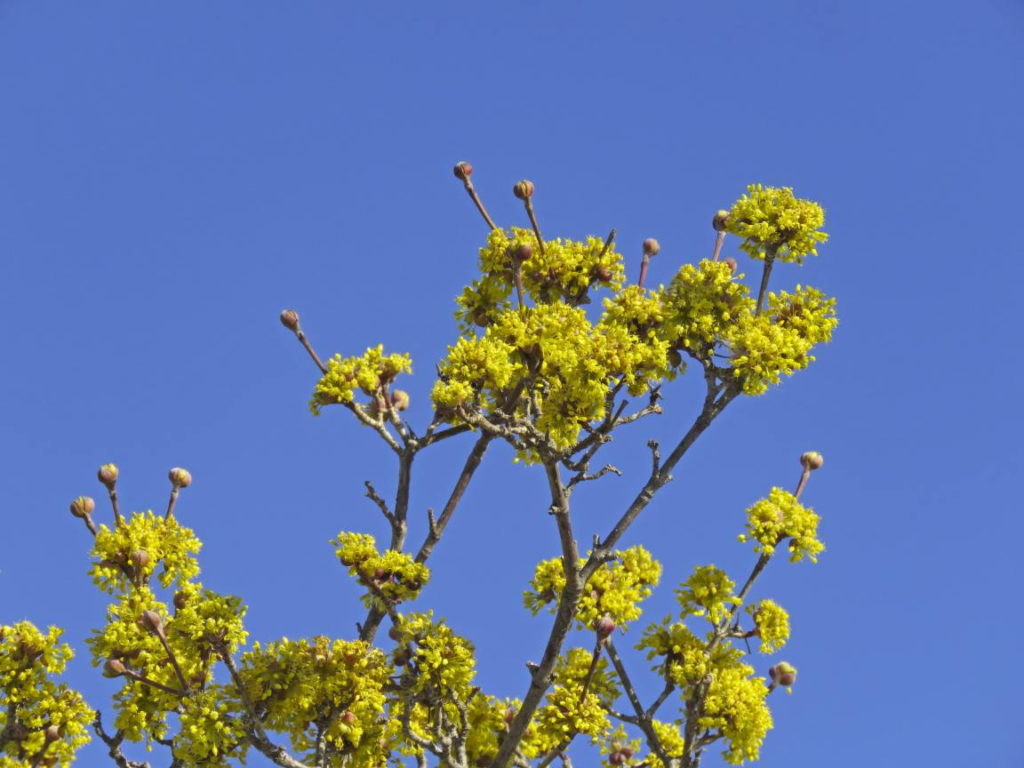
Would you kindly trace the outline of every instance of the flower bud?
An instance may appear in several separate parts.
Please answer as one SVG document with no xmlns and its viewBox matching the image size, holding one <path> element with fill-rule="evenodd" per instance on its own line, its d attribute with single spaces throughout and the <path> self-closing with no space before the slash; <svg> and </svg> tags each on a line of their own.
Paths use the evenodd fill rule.
<svg viewBox="0 0 1024 768">
<path fill-rule="evenodd" d="M 144 550 L 139 549 L 132 552 L 130 556 L 130 561 L 133 566 L 140 569 L 144 569 L 150 562 L 150 555 Z"/>
<path fill-rule="evenodd" d="M 643 241 L 643 254 L 648 257 L 657 255 L 660 251 L 661 247 L 659 241 L 653 238 L 648 238 Z"/>
<path fill-rule="evenodd" d="M 777 684 L 786 687 L 793 685 L 797 675 L 797 669 L 786 662 L 781 662 L 770 668 L 769 673 L 772 680 Z"/>
<path fill-rule="evenodd" d="M 510 256 L 513 262 L 523 263 L 531 258 L 532 254 L 532 247 L 527 243 L 522 243 L 513 249 L 511 249 Z"/>
<path fill-rule="evenodd" d="M 344 724 L 349 725 L 353 725 L 357 720 L 356 715 L 350 710 L 346 710 L 341 716 L 341 720 Z"/>
<path fill-rule="evenodd" d="M 170 470 L 168 476 L 173 487 L 178 488 L 186 488 L 190 486 L 192 482 L 191 474 L 186 470 L 180 467 L 175 467 Z"/>
<path fill-rule="evenodd" d="M 44 738 L 46 742 L 52 742 L 57 740 L 61 737 L 60 728 L 56 725 L 51 725 L 44 730 Z"/>
<path fill-rule="evenodd" d="M 173 604 L 176 610 L 182 610 L 187 605 L 189 597 L 187 593 L 180 591 L 174 595 Z"/>
<path fill-rule="evenodd" d="M 394 664 L 399 667 L 407 664 L 411 660 L 412 654 L 411 650 L 407 647 L 400 647 L 394 651 L 393 658 Z"/>
<path fill-rule="evenodd" d="M 729 210 L 719 210 L 714 214 L 712 223 L 714 230 L 720 232 L 725 231 L 728 223 L 729 214 Z"/>
<path fill-rule="evenodd" d="M 616 628 L 616 624 L 610 616 L 606 614 L 596 623 L 595 630 L 599 639 L 603 640 L 609 637 L 613 633 Z"/>
<path fill-rule="evenodd" d="M 738 266 L 738 264 L 735 258 L 731 257 L 727 257 L 727 258 L 723 260 L 725 264 L 729 266 L 731 272 L 736 273 Z"/>
<path fill-rule="evenodd" d="M 511 725 L 515 718 L 517 713 L 515 709 L 509 706 L 504 713 L 504 720 L 506 724 Z"/>
<path fill-rule="evenodd" d="M 601 266 L 594 268 L 594 275 L 600 282 L 607 282 L 611 280 L 613 276 L 612 270 L 606 267 Z"/>
<path fill-rule="evenodd" d="M 667 359 L 671 367 L 678 368 L 683 365 L 683 359 L 680 351 L 676 349 L 670 349 L 667 356 Z"/>
<path fill-rule="evenodd" d="M 616 766 L 622 765 L 625 763 L 626 759 L 625 755 L 620 751 L 617 750 L 610 753 L 608 759 L 610 764 Z"/>
<path fill-rule="evenodd" d="M 98 471 L 97 476 L 101 483 L 109 489 L 113 489 L 117 481 L 119 473 L 118 467 L 114 463 L 109 463 L 101 466 Z"/>
<path fill-rule="evenodd" d="M 126 666 L 119 659 L 110 658 L 104 664 L 102 672 L 103 676 L 110 678 L 118 677 L 122 675 L 126 672 Z"/>
<path fill-rule="evenodd" d="M 285 309 L 280 314 L 280 321 L 287 329 L 293 332 L 297 332 L 299 328 L 299 315 L 295 310 L 289 309 Z"/>
<path fill-rule="evenodd" d="M 454 175 L 461 180 L 466 181 L 471 175 L 473 171 L 473 167 L 469 162 L 461 161 L 456 163 L 453 169 Z"/>
<path fill-rule="evenodd" d="M 806 469 L 813 471 L 822 467 L 824 459 L 821 453 L 813 451 L 809 451 L 801 455 L 800 460 L 801 465 Z"/>
<path fill-rule="evenodd" d="M 95 509 L 95 502 L 91 497 L 81 496 L 73 500 L 70 505 L 70 510 L 72 515 L 79 518 L 88 518 Z"/>
<path fill-rule="evenodd" d="M 398 411 L 404 411 L 409 407 L 410 401 L 410 396 L 405 390 L 394 390 L 391 395 L 391 402 L 393 407 Z"/>
<path fill-rule="evenodd" d="M 628 759 L 632 758 L 635 752 L 633 748 L 628 745 L 623 745 L 618 751 L 622 753 L 625 758 Z"/>
<path fill-rule="evenodd" d="M 138 625 L 149 632 L 158 635 L 163 633 L 163 621 L 160 615 L 154 611 L 150 610 L 144 610 L 137 620 Z"/>
<path fill-rule="evenodd" d="M 525 180 L 521 180 L 514 185 L 513 190 L 514 194 L 517 198 L 525 201 L 533 196 L 535 189 L 534 185 L 531 181 Z"/>
</svg>

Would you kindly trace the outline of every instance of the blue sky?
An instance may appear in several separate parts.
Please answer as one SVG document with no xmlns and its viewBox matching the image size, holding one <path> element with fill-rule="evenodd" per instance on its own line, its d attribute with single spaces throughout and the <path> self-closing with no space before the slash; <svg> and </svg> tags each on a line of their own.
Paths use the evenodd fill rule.
<svg viewBox="0 0 1024 768">
<path fill-rule="evenodd" d="M 793 696 L 773 699 L 776 723 L 762 753 L 765 766 L 896 764 L 1018 766 L 1024 764 L 1019 725 L 1020 543 L 1019 291 L 1022 283 L 1020 215 L 1024 6 L 1018 1 L 689 3 L 679 2 L 343 3 L 339 2 L 97 3 L 1 0 L 0 16 L 0 300 L 4 309 L 0 385 L 0 620 L 61 624 L 76 647 L 102 619 L 105 599 L 88 583 L 86 531 L 66 513 L 71 497 L 102 494 L 93 474 L 102 461 L 120 464 L 122 502 L 133 511 L 165 504 L 167 468 L 184 465 L 195 475 L 178 513 L 204 539 L 204 584 L 248 601 L 251 637 L 352 636 L 362 611 L 326 540 L 344 529 L 383 534 L 382 520 L 362 494 L 363 479 L 391 489 L 394 461 L 371 433 L 333 410 L 314 420 L 305 408 L 316 372 L 276 316 L 294 306 L 321 354 L 355 354 L 376 343 L 413 354 L 410 419 L 424 427 L 433 365 L 455 337 L 452 298 L 472 276 L 485 229 L 450 170 L 456 160 L 472 161 L 477 186 L 500 225 L 526 224 L 511 183 L 530 177 L 544 233 L 578 238 L 616 228 L 634 275 L 643 237 L 662 241 L 650 279 L 665 283 L 679 266 L 711 252 L 710 216 L 754 182 L 786 186 L 825 205 L 831 240 L 804 269 L 776 268 L 772 285 L 811 284 L 839 297 L 841 325 L 815 365 L 768 394 L 734 404 L 688 457 L 624 543 L 646 543 L 666 567 L 663 585 L 646 610 L 652 620 L 672 610 L 672 588 L 699 562 L 746 574 L 752 554 L 735 543 L 744 508 L 776 485 L 792 486 L 802 450 L 820 449 L 827 459 L 804 498 L 822 514 L 827 550 L 819 565 L 775 563 L 757 589 L 792 612 L 794 637 L 783 656 L 802 670 Z M 519 597 L 536 561 L 558 552 L 542 475 L 490 454 L 433 560 L 435 578 L 418 605 L 434 608 L 478 645 L 481 685 L 495 695 L 522 696 L 528 683 L 523 662 L 540 656 L 549 618 L 530 619 Z M 580 539 L 604 529 L 645 479 L 647 438 L 673 439 L 695 411 L 698 387 L 686 380 L 666 388 L 665 415 L 624 430 L 609 454 L 627 473 L 584 488 L 576 497 Z M 423 510 L 441 505 L 470 442 L 462 439 L 420 456 L 412 500 L 415 542 L 423 535 Z M 69 678 L 108 713 L 113 682 L 100 678 L 80 652 Z M 648 699 L 657 685 L 637 657 L 631 665 Z M 99 766 L 105 756 L 94 746 L 81 762 Z"/>
</svg>

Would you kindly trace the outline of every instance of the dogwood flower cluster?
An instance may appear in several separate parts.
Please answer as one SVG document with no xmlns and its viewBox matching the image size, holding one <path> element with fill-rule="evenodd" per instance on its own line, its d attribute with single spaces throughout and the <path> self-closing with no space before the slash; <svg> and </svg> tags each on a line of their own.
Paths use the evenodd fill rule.
<svg viewBox="0 0 1024 768">
<path fill-rule="evenodd" d="M 821 518 L 810 509 L 801 505 L 793 494 L 774 486 L 767 498 L 755 502 L 747 511 L 746 533 L 739 536 L 741 543 L 753 538 L 756 552 L 768 555 L 773 554 L 777 545 L 787 538 L 791 562 L 798 562 L 806 557 L 812 562 L 817 562 L 817 557 L 824 549 L 824 544 L 817 538 L 817 526 Z"/>
<path fill-rule="evenodd" d="M 820 230 L 824 223 L 824 212 L 821 206 L 809 200 L 796 198 L 789 187 L 776 188 L 754 184 L 748 186 L 747 191 L 732 207 L 727 220 L 727 231 L 743 239 L 740 248 L 753 257 L 763 259 L 767 252 L 772 252 L 782 261 L 801 263 L 808 254 L 817 255 L 816 245 L 827 240 L 828 234 Z"/>
<path fill-rule="evenodd" d="M 381 397 L 399 374 L 411 372 L 411 358 L 406 354 L 384 354 L 382 345 L 367 349 L 363 356 L 344 358 L 337 354 L 326 362 L 327 370 L 317 384 L 309 406 L 314 415 L 318 415 L 324 405 L 352 403 L 356 388 L 374 398 Z"/>
<path fill-rule="evenodd" d="M 620 695 L 620 689 L 609 672 L 607 663 L 603 657 L 599 658 L 591 673 L 593 653 L 583 648 L 573 648 L 560 657 L 554 673 L 555 684 L 547 696 L 545 705 L 538 710 L 535 717 L 536 737 L 531 744 L 541 755 L 562 746 L 574 733 L 591 737 L 592 743 L 596 743 L 612 729 L 607 711 Z M 589 675 L 589 685 L 584 685 Z"/>
<path fill-rule="evenodd" d="M 79 693 L 52 679 L 64 671 L 74 652 L 66 643 L 59 642 L 63 630 L 51 626 L 45 633 L 30 622 L 24 621 L 11 625 L 0 625 L 0 766 L 7 768 L 28 768 L 32 766 L 68 766 L 73 762 L 76 752 L 90 740 L 87 729 L 94 714 Z"/>
<path fill-rule="evenodd" d="M 769 599 L 764 599 L 759 602 L 748 606 L 746 610 L 752 616 L 755 626 L 755 634 L 761 641 L 761 653 L 772 653 L 782 648 L 788 640 L 790 635 L 789 615 L 780 605 Z"/>
<path fill-rule="evenodd" d="M 640 602 L 650 595 L 660 579 L 662 567 L 642 545 L 615 552 L 615 558 L 597 570 L 586 586 L 576 614 L 576 625 L 582 629 L 592 629 L 601 618 L 607 616 L 621 629 L 641 616 Z M 524 594 L 524 604 L 535 616 L 546 606 L 552 614 L 566 582 L 561 558 L 553 558 L 538 563 L 529 589 Z"/>
<path fill-rule="evenodd" d="M 400 602 L 414 600 L 429 579 L 429 569 L 423 564 L 415 561 L 411 555 L 390 549 L 381 554 L 377 549 L 375 540 L 371 535 L 348 532 L 342 532 L 330 543 L 336 547 L 335 553 L 341 563 L 348 568 L 349 573 L 369 588 L 362 600 L 367 607 L 375 606 L 382 610 Z"/>
</svg>

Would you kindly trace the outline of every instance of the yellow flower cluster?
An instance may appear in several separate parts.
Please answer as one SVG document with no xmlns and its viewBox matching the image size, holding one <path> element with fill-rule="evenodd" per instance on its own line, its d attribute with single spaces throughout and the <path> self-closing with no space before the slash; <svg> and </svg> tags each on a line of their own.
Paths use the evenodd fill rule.
<svg viewBox="0 0 1024 768">
<path fill-rule="evenodd" d="M 384 393 L 399 374 L 411 372 L 411 358 L 406 354 L 383 355 L 383 345 L 367 349 L 363 356 L 346 358 L 336 355 L 327 361 L 327 371 L 317 384 L 309 406 L 314 415 L 319 415 L 321 407 L 325 405 L 352 402 L 354 392 L 357 388 L 367 395 L 375 397 Z"/>
<path fill-rule="evenodd" d="M 397 646 L 396 655 L 406 656 L 417 665 L 417 674 L 410 690 L 416 694 L 427 692 L 442 696 L 453 694 L 465 702 L 470 690 L 470 685 L 475 674 L 474 646 L 467 640 L 456 634 L 444 621 L 434 621 L 432 612 L 414 613 L 405 616 L 395 630 Z"/>
<path fill-rule="evenodd" d="M 752 615 L 755 625 L 756 634 L 761 640 L 761 653 L 771 653 L 783 647 L 789 639 L 790 633 L 789 615 L 780 605 L 769 599 L 764 599 L 758 603 L 748 606 L 746 610 Z"/>
<path fill-rule="evenodd" d="M 725 336 L 732 353 L 731 363 L 733 375 L 741 384 L 744 394 L 755 395 L 764 393 L 770 384 L 779 384 L 782 375 L 792 375 L 796 370 L 805 369 L 815 358 L 809 352 L 816 344 L 828 342 L 838 321 L 835 316 L 835 302 L 815 289 L 798 286 L 795 293 L 770 293 L 768 299 L 768 311 L 760 315 L 748 312 L 740 316 Z"/>
<path fill-rule="evenodd" d="M 69 688 L 66 684 L 54 682 L 51 677 L 62 673 L 73 653 L 69 645 L 59 642 L 62 630 L 52 626 L 44 634 L 30 622 L 24 621 L 11 625 L 0 625 L 0 735 L 0 765 L 21 768 L 40 764 L 70 766 L 79 748 L 90 741 L 87 729 L 94 715 L 79 693 Z"/>
<path fill-rule="evenodd" d="M 469 765 L 489 765 L 498 752 L 500 741 L 506 729 L 506 714 L 509 710 L 516 711 L 520 704 L 518 700 L 501 700 L 478 692 L 469 703 L 467 714 L 469 729 L 466 738 L 466 749 Z"/>
<path fill-rule="evenodd" d="M 585 697 L 583 686 L 592 662 L 592 652 L 582 648 L 575 648 L 559 659 L 555 672 L 555 684 L 547 696 L 546 705 L 540 708 L 535 715 L 536 735 L 535 746 L 542 752 L 547 752 L 559 746 L 574 733 L 589 736 L 594 744 L 611 729 L 606 708 L 613 704 L 620 694 L 620 690 L 609 672 L 604 657 L 599 659 Z"/>
<path fill-rule="evenodd" d="M 174 740 L 174 757 L 184 765 L 209 766 L 229 766 L 229 760 L 237 760 L 244 763 L 247 750 L 246 732 L 242 721 L 229 702 L 233 702 L 234 695 L 223 686 L 215 685 L 182 700 L 179 712 L 180 729 Z"/>
<path fill-rule="evenodd" d="M 730 764 L 740 764 L 758 759 L 761 746 L 768 730 L 772 728 L 772 717 L 765 700 L 768 690 L 762 678 L 752 677 L 754 670 L 750 665 L 737 664 L 716 670 L 705 699 L 702 714 L 698 721 L 701 729 L 720 730 L 727 745 L 722 757 Z"/>
<path fill-rule="evenodd" d="M 134 514 L 112 528 L 101 525 L 94 542 L 90 574 L 95 584 L 106 593 L 113 594 L 129 589 L 132 584 L 147 584 L 159 565 L 163 566 L 157 578 L 164 588 L 176 584 L 181 585 L 193 579 L 200 570 L 194 555 L 201 549 L 201 544 L 191 529 L 180 525 L 175 517 L 165 518 L 148 511 Z M 144 553 L 144 558 L 137 557 L 136 553 Z"/>
<path fill-rule="evenodd" d="M 662 567 L 643 546 L 636 546 L 626 550 L 616 551 L 614 560 L 598 569 L 585 587 L 576 615 L 577 626 L 582 629 L 592 629 L 601 618 L 608 615 L 621 629 L 641 615 L 639 603 L 649 595 L 660 579 Z M 566 582 L 561 558 L 552 558 L 538 564 L 529 589 L 524 594 L 524 605 L 535 615 L 547 605 L 552 613 Z"/>
<path fill-rule="evenodd" d="M 682 757 L 685 752 L 685 739 L 677 725 L 652 719 L 651 724 L 658 738 L 668 757 Z M 667 768 L 657 755 L 651 753 L 644 761 L 649 764 L 651 768 Z"/>
<path fill-rule="evenodd" d="M 699 638 L 682 622 L 672 622 L 667 616 L 662 622 L 647 626 L 637 648 L 646 651 L 648 660 L 660 659 L 654 669 L 681 688 L 697 684 L 708 674 L 736 664 L 743 655 L 740 651 L 726 644 L 719 645 L 709 655 L 706 643 Z"/>
<path fill-rule="evenodd" d="M 732 593 L 736 585 L 723 570 L 711 565 L 695 567 L 693 574 L 675 592 L 682 611 L 681 618 L 685 619 L 688 615 L 699 616 L 706 616 L 709 622 L 716 625 L 728 616 L 730 612 L 741 601 Z"/>
<path fill-rule="evenodd" d="M 408 553 L 387 550 L 382 554 L 377 550 L 374 538 L 369 535 L 343 531 L 330 543 L 336 547 L 335 553 L 341 563 L 347 567 L 350 574 L 369 587 L 369 591 L 362 598 L 367 607 L 375 606 L 385 610 L 382 600 L 391 605 L 416 599 L 420 591 L 429 579 L 430 571 L 424 564 L 416 562 Z"/>
<path fill-rule="evenodd" d="M 211 590 L 202 588 L 199 583 L 188 585 L 176 595 L 180 604 L 167 627 L 179 638 L 189 641 L 201 656 L 225 647 L 230 654 L 246 642 L 248 635 L 243 624 L 246 608 L 239 597 L 219 594 Z"/>
<path fill-rule="evenodd" d="M 767 498 L 755 502 L 747 511 L 747 533 L 740 535 L 739 539 L 742 543 L 752 538 L 755 542 L 755 551 L 770 555 L 783 539 L 789 538 L 790 562 L 797 562 L 805 557 L 817 563 L 817 557 L 824 549 L 824 545 L 817 537 L 817 528 L 820 517 L 809 508 L 805 507 L 788 491 L 774 486 Z"/>
<path fill-rule="evenodd" d="M 739 320 L 752 315 L 755 303 L 744 284 L 737 281 L 729 265 L 724 262 L 705 260 L 695 267 L 689 264 L 682 266 L 663 293 L 665 320 L 661 333 L 673 348 L 684 350 L 700 360 L 708 360 L 720 342 L 727 338 Z"/>
<path fill-rule="evenodd" d="M 589 236 L 585 242 L 558 239 L 546 240 L 542 250 L 532 230 L 513 228 L 509 231 L 493 230 L 488 237 L 487 245 L 480 249 L 480 266 L 482 277 L 467 287 L 457 301 L 459 308 L 455 314 L 464 333 L 476 327 L 485 327 L 494 322 L 501 313 L 510 308 L 509 298 L 514 287 L 513 256 L 524 247 L 529 249 L 529 257 L 521 266 L 523 286 L 528 296 L 537 304 L 561 302 L 577 305 L 587 303 L 590 288 L 597 286 L 618 290 L 624 278 L 622 258 L 613 245 L 606 249 L 601 239 Z"/>
<path fill-rule="evenodd" d="M 385 687 L 393 670 L 383 652 L 359 641 L 349 642 L 318 636 L 308 640 L 282 640 L 264 645 L 258 643 L 242 657 L 241 674 L 250 698 L 259 712 L 265 713 L 265 728 L 289 736 L 296 750 L 311 753 L 315 748 L 315 722 L 325 723 L 324 736 L 329 746 L 340 751 L 355 765 L 374 765 L 385 762 L 386 753 L 380 742 L 386 731 L 380 719 L 385 709 Z M 306 763 L 313 764 L 312 756 L 307 756 Z"/>
<path fill-rule="evenodd" d="M 727 231 L 744 239 L 740 248 L 755 258 L 765 258 L 766 252 L 774 252 L 781 261 L 801 263 L 807 254 L 817 255 L 816 245 L 827 240 L 828 235 L 819 229 L 824 225 L 824 212 L 821 206 L 809 200 L 796 198 L 789 187 L 775 188 L 755 184 L 748 186 L 748 193 L 739 199 L 731 209 L 727 222 Z"/>
</svg>

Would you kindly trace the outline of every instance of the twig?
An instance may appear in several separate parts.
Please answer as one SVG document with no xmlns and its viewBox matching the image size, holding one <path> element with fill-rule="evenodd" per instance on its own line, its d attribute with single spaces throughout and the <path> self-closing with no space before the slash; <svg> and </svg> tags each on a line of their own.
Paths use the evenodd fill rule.
<svg viewBox="0 0 1024 768">
<path fill-rule="evenodd" d="M 763 309 L 764 298 L 766 294 L 770 276 L 778 249 L 778 245 L 770 245 L 765 249 L 764 266 L 756 306 L 755 314 L 760 315 Z"/>
<path fill-rule="evenodd" d="M 98 710 L 92 724 L 94 732 L 104 743 L 108 748 L 108 754 L 119 768 L 150 768 L 150 764 L 146 762 L 141 762 L 128 759 L 121 750 L 124 734 L 119 729 L 114 736 L 107 735 L 102 723 L 101 714 Z"/>
<path fill-rule="evenodd" d="M 371 481 L 367 480 L 363 482 L 367 489 L 365 496 L 369 498 L 376 504 L 387 521 L 393 526 L 397 523 L 396 519 L 389 509 L 387 504 L 383 498 L 376 491 Z"/>
<path fill-rule="evenodd" d="M 664 766 L 670 766 L 671 762 L 651 722 L 651 715 L 643 708 L 623 662 L 610 637 L 605 642 L 608 655 L 613 665 L 636 715 L 636 724 L 644 733 L 647 739 L 649 748 L 658 756 Z"/>
</svg>

